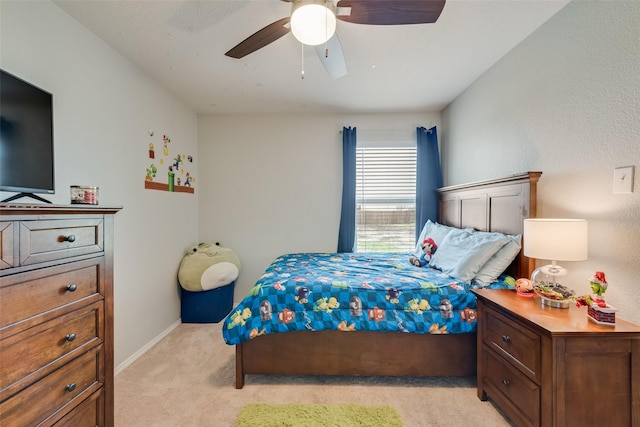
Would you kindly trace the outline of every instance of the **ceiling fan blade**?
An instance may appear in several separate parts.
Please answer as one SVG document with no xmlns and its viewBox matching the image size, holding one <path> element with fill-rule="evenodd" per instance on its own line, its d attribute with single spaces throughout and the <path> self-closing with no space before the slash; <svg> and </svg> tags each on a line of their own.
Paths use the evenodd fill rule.
<svg viewBox="0 0 640 427">
<path fill-rule="evenodd" d="M 378 0 L 374 1 L 368 0 L 340 0 L 337 4 L 337 8 L 351 8 L 351 13 L 348 15 L 338 15 L 337 18 L 344 21 L 358 24 L 381 25 L 395 25 L 414 24 L 433 23 L 437 21 L 444 7 L 446 0 Z"/>
<path fill-rule="evenodd" d="M 290 28 L 288 25 L 291 17 L 285 17 L 263 28 L 247 38 L 224 54 L 227 56 L 238 59 L 243 57 L 260 49 L 271 43 L 290 32 Z"/>
<path fill-rule="evenodd" d="M 342 47 L 339 39 L 337 33 L 326 42 L 326 50 L 324 44 L 315 46 L 316 53 L 329 75 L 334 79 L 339 78 L 347 74 L 346 64 Z"/>
</svg>

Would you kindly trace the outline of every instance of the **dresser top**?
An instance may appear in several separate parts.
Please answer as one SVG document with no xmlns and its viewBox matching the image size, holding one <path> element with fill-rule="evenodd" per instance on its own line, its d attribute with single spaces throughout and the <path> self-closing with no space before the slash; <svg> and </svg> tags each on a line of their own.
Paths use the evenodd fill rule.
<svg viewBox="0 0 640 427">
<path fill-rule="evenodd" d="M 45 204 L 11 203 L 0 203 L 0 214 L 4 215 L 21 214 L 30 214 L 34 215 L 49 214 L 58 214 L 89 213 L 101 214 L 116 213 L 123 208 L 120 206 L 108 206 L 96 205 L 74 204 L 67 205 Z"/>
<path fill-rule="evenodd" d="M 543 329 L 552 334 L 561 334 L 587 333 L 600 334 L 611 333 L 615 334 L 622 333 L 640 334 L 640 326 L 627 322 L 616 317 L 615 326 L 599 325 L 589 319 L 586 307 L 577 308 L 574 303 L 568 308 L 558 308 L 542 305 L 541 300 L 537 295 L 532 298 L 518 296 L 514 290 L 473 289 L 472 291 L 480 300 L 502 311 L 511 313 L 535 326 Z"/>
</svg>

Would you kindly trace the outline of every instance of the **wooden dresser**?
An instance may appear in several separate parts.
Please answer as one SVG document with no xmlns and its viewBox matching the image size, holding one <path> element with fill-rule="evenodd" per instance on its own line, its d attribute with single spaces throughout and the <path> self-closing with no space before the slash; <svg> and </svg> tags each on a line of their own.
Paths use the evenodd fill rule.
<svg viewBox="0 0 640 427">
<path fill-rule="evenodd" d="M 77 205 L 66 206 L 54 205 L 0 204 L 0 425 L 5 426 L 113 426 L 113 233 L 114 215 L 120 208 Z"/>
<path fill-rule="evenodd" d="M 598 325 L 588 319 L 586 307 L 563 309 L 543 306 L 539 298 L 523 298 L 508 290 L 483 290 L 474 290 L 478 298 L 478 362 L 477 369 L 478 397 L 482 400 L 489 398 L 518 426 L 640 426 L 640 326 L 617 319 L 615 327 Z"/>
</svg>

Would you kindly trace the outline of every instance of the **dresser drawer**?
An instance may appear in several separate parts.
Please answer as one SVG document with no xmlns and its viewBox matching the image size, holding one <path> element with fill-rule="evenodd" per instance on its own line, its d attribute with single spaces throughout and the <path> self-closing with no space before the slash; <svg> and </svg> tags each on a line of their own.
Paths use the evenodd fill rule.
<svg viewBox="0 0 640 427">
<path fill-rule="evenodd" d="M 484 343 L 520 368 L 525 375 L 538 382 L 540 378 L 540 337 L 534 333 L 515 322 L 500 314 L 488 308 L 485 316 L 483 328 L 483 337 Z"/>
<path fill-rule="evenodd" d="M 485 381 L 485 388 L 490 398 L 497 402 L 512 420 L 520 420 L 522 425 L 533 426 L 538 425 L 540 409 L 540 387 L 506 361 L 489 349 L 485 349 L 483 353 L 483 369 L 486 374 Z"/>
<path fill-rule="evenodd" d="M 84 218 L 60 220 L 20 221 L 19 229 L 20 246 L 19 250 L 21 266 L 62 259 L 76 256 L 102 252 L 104 248 L 103 239 L 103 218 Z"/>
<path fill-rule="evenodd" d="M 21 388 L 35 381 L 40 377 L 70 359 L 77 353 L 102 343 L 102 336 L 101 319 L 103 315 L 103 302 L 101 301 L 41 324 L 21 333 L 0 341 L 0 351 L 2 355 L 2 363 L 0 367 L 0 399 L 5 393 L 5 389 L 14 383 L 20 381 L 16 388 Z"/>
<path fill-rule="evenodd" d="M 78 427 L 103 426 L 105 423 L 103 418 L 104 396 L 102 389 L 100 390 L 84 401 L 79 406 L 74 409 L 61 420 L 54 424 L 55 427 Z"/>
<path fill-rule="evenodd" d="M 3 425 L 12 426 L 32 426 L 37 425 L 53 415 L 64 407 L 68 408 L 101 388 L 103 379 L 99 377 L 98 373 L 104 363 L 102 359 L 102 346 L 101 346 L 86 353 L 45 377 L 40 381 L 25 389 L 0 404 Z"/>
<path fill-rule="evenodd" d="M 0 331 L 6 326 L 81 300 L 94 296 L 96 300 L 103 297 L 99 294 L 104 292 L 102 286 L 104 279 L 104 259 L 100 257 L 64 265 L 40 269 L 30 272 L 17 274 L 0 278 L 0 301 L 2 301 L 2 310 L 0 310 Z"/>
</svg>

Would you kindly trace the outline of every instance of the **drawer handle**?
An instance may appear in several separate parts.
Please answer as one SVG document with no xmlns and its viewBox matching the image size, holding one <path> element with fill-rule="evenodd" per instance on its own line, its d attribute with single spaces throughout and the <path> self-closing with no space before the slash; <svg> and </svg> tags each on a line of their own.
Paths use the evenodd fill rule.
<svg viewBox="0 0 640 427">
<path fill-rule="evenodd" d="M 62 236 L 62 241 L 70 242 L 71 243 L 75 241 L 76 239 L 75 235 L 70 235 L 66 236 Z"/>
<path fill-rule="evenodd" d="M 69 392 L 73 392 L 76 388 L 77 387 L 76 383 L 70 383 L 72 384 L 67 384 L 65 387 L 65 391 Z"/>
<path fill-rule="evenodd" d="M 507 335 L 503 335 L 502 338 L 503 341 L 508 344 L 511 342 L 511 338 Z"/>
<path fill-rule="evenodd" d="M 74 341 L 76 338 L 76 334 L 74 333 L 70 333 L 72 334 L 67 334 L 65 337 L 65 341 L 70 342 Z"/>
<path fill-rule="evenodd" d="M 503 378 L 502 383 L 505 387 L 510 385 L 510 381 L 506 379 L 504 379 Z"/>
<path fill-rule="evenodd" d="M 77 289 L 77 285 L 75 284 L 70 284 L 66 286 L 66 290 L 70 292 L 75 292 Z"/>
</svg>

